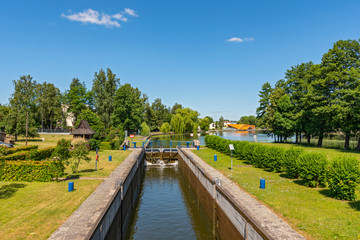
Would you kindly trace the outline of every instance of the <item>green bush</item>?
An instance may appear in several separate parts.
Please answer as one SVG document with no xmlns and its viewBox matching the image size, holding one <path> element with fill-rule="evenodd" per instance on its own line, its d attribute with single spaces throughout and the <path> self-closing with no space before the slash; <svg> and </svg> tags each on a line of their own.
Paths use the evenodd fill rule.
<svg viewBox="0 0 360 240">
<path fill-rule="evenodd" d="M 100 149 L 103 150 L 112 150 L 111 142 L 101 142 Z"/>
<path fill-rule="evenodd" d="M 95 151 L 96 149 L 100 149 L 101 145 L 101 141 L 93 138 L 91 139 L 90 139 L 88 143 L 89 143 L 90 147 L 90 149 Z"/>
<path fill-rule="evenodd" d="M 300 148 L 293 148 L 293 147 L 285 151 L 283 158 L 283 166 L 284 170 L 289 178 L 296 179 L 300 176 L 300 164 L 299 166 L 300 160 L 299 162 L 300 154 L 301 156 L 304 152 L 304 150 Z"/>
<path fill-rule="evenodd" d="M 342 200 L 348 200 L 352 201 L 356 200 L 356 184 L 360 178 L 360 168 L 359 161 L 356 159 L 340 156 L 342 157 L 335 158 L 330 167 L 329 176 L 329 187 L 331 191 L 334 198 Z"/>
<path fill-rule="evenodd" d="M 0 157 L 0 160 L 24 160 L 34 160 L 38 161 L 40 160 L 44 160 L 50 157 L 51 157 L 52 154 L 55 148 L 56 147 L 48 147 L 50 148 L 40 149 L 34 149 L 30 151 L 16 152 L 16 153 L 3 156 Z"/>
<path fill-rule="evenodd" d="M 2 161 L 2 164 L 0 166 L 0 181 L 23 181 L 30 182 L 34 181 L 47 182 L 52 181 L 64 175 L 64 171 L 65 167 L 61 161 Z"/>
<path fill-rule="evenodd" d="M 327 175 L 329 166 L 329 162 L 324 154 L 316 153 L 306 153 L 302 155 L 301 155 L 299 159 L 300 174 L 300 178 L 303 180 L 305 185 L 311 187 L 317 187 L 322 186 L 322 187 L 326 186 L 327 182 Z"/>
<path fill-rule="evenodd" d="M 23 146 L 15 148 L 9 148 L 4 146 L 0 146 L 0 154 L 5 155 L 13 154 L 18 152 L 29 151 L 34 149 L 38 149 L 38 146 L 36 145 L 30 145 L 28 146 Z"/>
</svg>

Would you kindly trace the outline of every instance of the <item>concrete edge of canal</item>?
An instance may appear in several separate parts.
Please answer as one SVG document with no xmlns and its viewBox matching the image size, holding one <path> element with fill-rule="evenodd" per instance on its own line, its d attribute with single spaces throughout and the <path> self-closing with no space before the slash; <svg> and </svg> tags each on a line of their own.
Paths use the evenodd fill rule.
<svg viewBox="0 0 360 240">
<path fill-rule="evenodd" d="M 213 219 L 213 234 L 225 239 L 306 239 L 294 230 L 284 221 L 269 209 L 260 203 L 250 195 L 240 189 L 237 185 L 215 169 L 206 163 L 192 152 L 188 149 L 180 149 L 179 154 L 180 154 L 179 165 L 184 172 L 190 172 L 188 178 L 198 186 L 200 196 L 208 195 L 208 197 L 204 197 L 203 203 Z M 219 179 L 221 179 L 221 184 L 219 184 Z M 215 204 L 208 204 L 212 202 Z"/>
<path fill-rule="evenodd" d="M 142 174 L 144 167 L 144 149 L 134 149 L 126 158 L 98 187 L 73 213 L 49 238 L 50 240 L 87 239 L 105 239 L 111 226 L 114 221 L 121 222 L 122 229 L 117 229 L 115 235 L 122 238 L 128 224 L 133 206 L 139 192 L 139 185 L 141 181 Z M 120 210 L 120 219 L 115 219 Z M 135 177 L 138 181 L 133 181 Z"/>
</svg>

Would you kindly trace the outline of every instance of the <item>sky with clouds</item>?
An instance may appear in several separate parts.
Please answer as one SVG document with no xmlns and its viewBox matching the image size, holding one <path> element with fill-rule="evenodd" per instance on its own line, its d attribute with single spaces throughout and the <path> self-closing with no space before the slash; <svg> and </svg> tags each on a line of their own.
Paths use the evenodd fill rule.
<svg viewBox="0 0 360 240">
<path fill-rule="evenodd" d="M 72 78 L 77 77 L 90 88 L 94 74 L 101 68 L 109 68 L 120 77 L 121 83 L 130 83 L 149 96 L 150 101 L 160 97 L 166 105 L 172 105 L 177 102 L 197 110 L 204 116 L 209 115 L 217 119 L 222 115 L 227 119 L 237 120 L 244 115 L 255 114 L 255 110 L 258 105 L 258 93 L 263 83 L 267 81 L 273 84 L 284 76 L 284 72 L 293 65 L 309 61 L 319 63 L 323 54 L 339 39 L 360 39 L 360 1 L 337 1 L 333 0 L 301 1 L 272 1 L 268 0 L 250 1 L 237 0 L 229 1 L 198 0 L 194 1 L 154 0 L 105 0 L 101 1 L 95 0 L 60 1 L 54 0 L 18 0 L 16 1 L 3 1 L 0 10 L 0 27 L 1 31 L 0 46 L 0 103 L 5 104 L 13 91 L 13 81 L 22 75 L 29 74 L 38 82 L 53 82 L 62 92 L 69 87 Z"/>
</svg>

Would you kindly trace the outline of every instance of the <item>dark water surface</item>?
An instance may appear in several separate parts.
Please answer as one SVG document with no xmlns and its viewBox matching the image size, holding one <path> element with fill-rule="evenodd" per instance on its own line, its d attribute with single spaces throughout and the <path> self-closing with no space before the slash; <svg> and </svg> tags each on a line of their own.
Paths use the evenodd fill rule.
<svg viewBox="0 0 360 240">
<path fill-rule="evenodd" d="M 198 201 L 195 193 L 188 181 L 177 167 L 147 167 L 145 175 L 144 182 L 139 198 L 140 199 L 135 211 L 134 219 L 129 230 L 130 234 L 129 239 L 144 239 L 148 240 L 171 239 L 212 239 L 211 228 L 211 222 Z"/>
<path fill-rule="evenodd" d="M 165 135 L 155 136 L 151 137 L 151 140 L 164 140 L 173 141 L 173 145 L 175 146 L 177 145 L 177 141 L 191 141 L 195 139 L 199 139 L 200 141 L 200 145 L 205 145 L 205 143 L 204 139 L 206 135 L 214 135 L 219 136 L 226 139 L 233 140 L 245 141 L 254 142 L 273 142 L 274 140 L 273 138 L 262 132 L 258 132 L 236 131 L 218 131 L 216 132 L 211 132 L 208 134 L 193 134 L 193 137 L 190 136 L 190 134 L 181 134 Z"/>
</svg>

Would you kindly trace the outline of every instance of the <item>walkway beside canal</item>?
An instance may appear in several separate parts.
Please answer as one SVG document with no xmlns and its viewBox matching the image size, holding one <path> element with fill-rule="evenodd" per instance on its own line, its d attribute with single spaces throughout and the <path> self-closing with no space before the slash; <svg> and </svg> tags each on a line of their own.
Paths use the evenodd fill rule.
<svg viewBox="0 0 360 240">
<path fill-rule="evenodd" d="M 234 204 L 238 206 L 248 218 L 252 220 L 256 226 L 263 229 L 267 236 L 271 239 L 306 239 L 294 230 L 284 221 L 280 218 L 268 208 L 259 202 L 247 193 L 241 190 L 237 185 L 215 169 L 209 165 L 197 156 L 189 149 L 181 149 L 192 158 L 193 162 L 210 175 L 212 179 L 219 178 L 221 179 L 221 186 L 224 188 Z"/>
<path fill-rule="evenodd" d="M 134 149 L 127 157 L 110 175 L 80 206 L 67 220 L 67 221 L 50 236 L 49 240 L 69 240 L 86 239 L 91 233 L 97 225 L 103 213 L 113 200 L 114 196 L 117 192 L 115 188 L 116 181 L 125 178 L 131 169 L 139 154 L 141 153 L 142 149 Z"/>
</svg>

